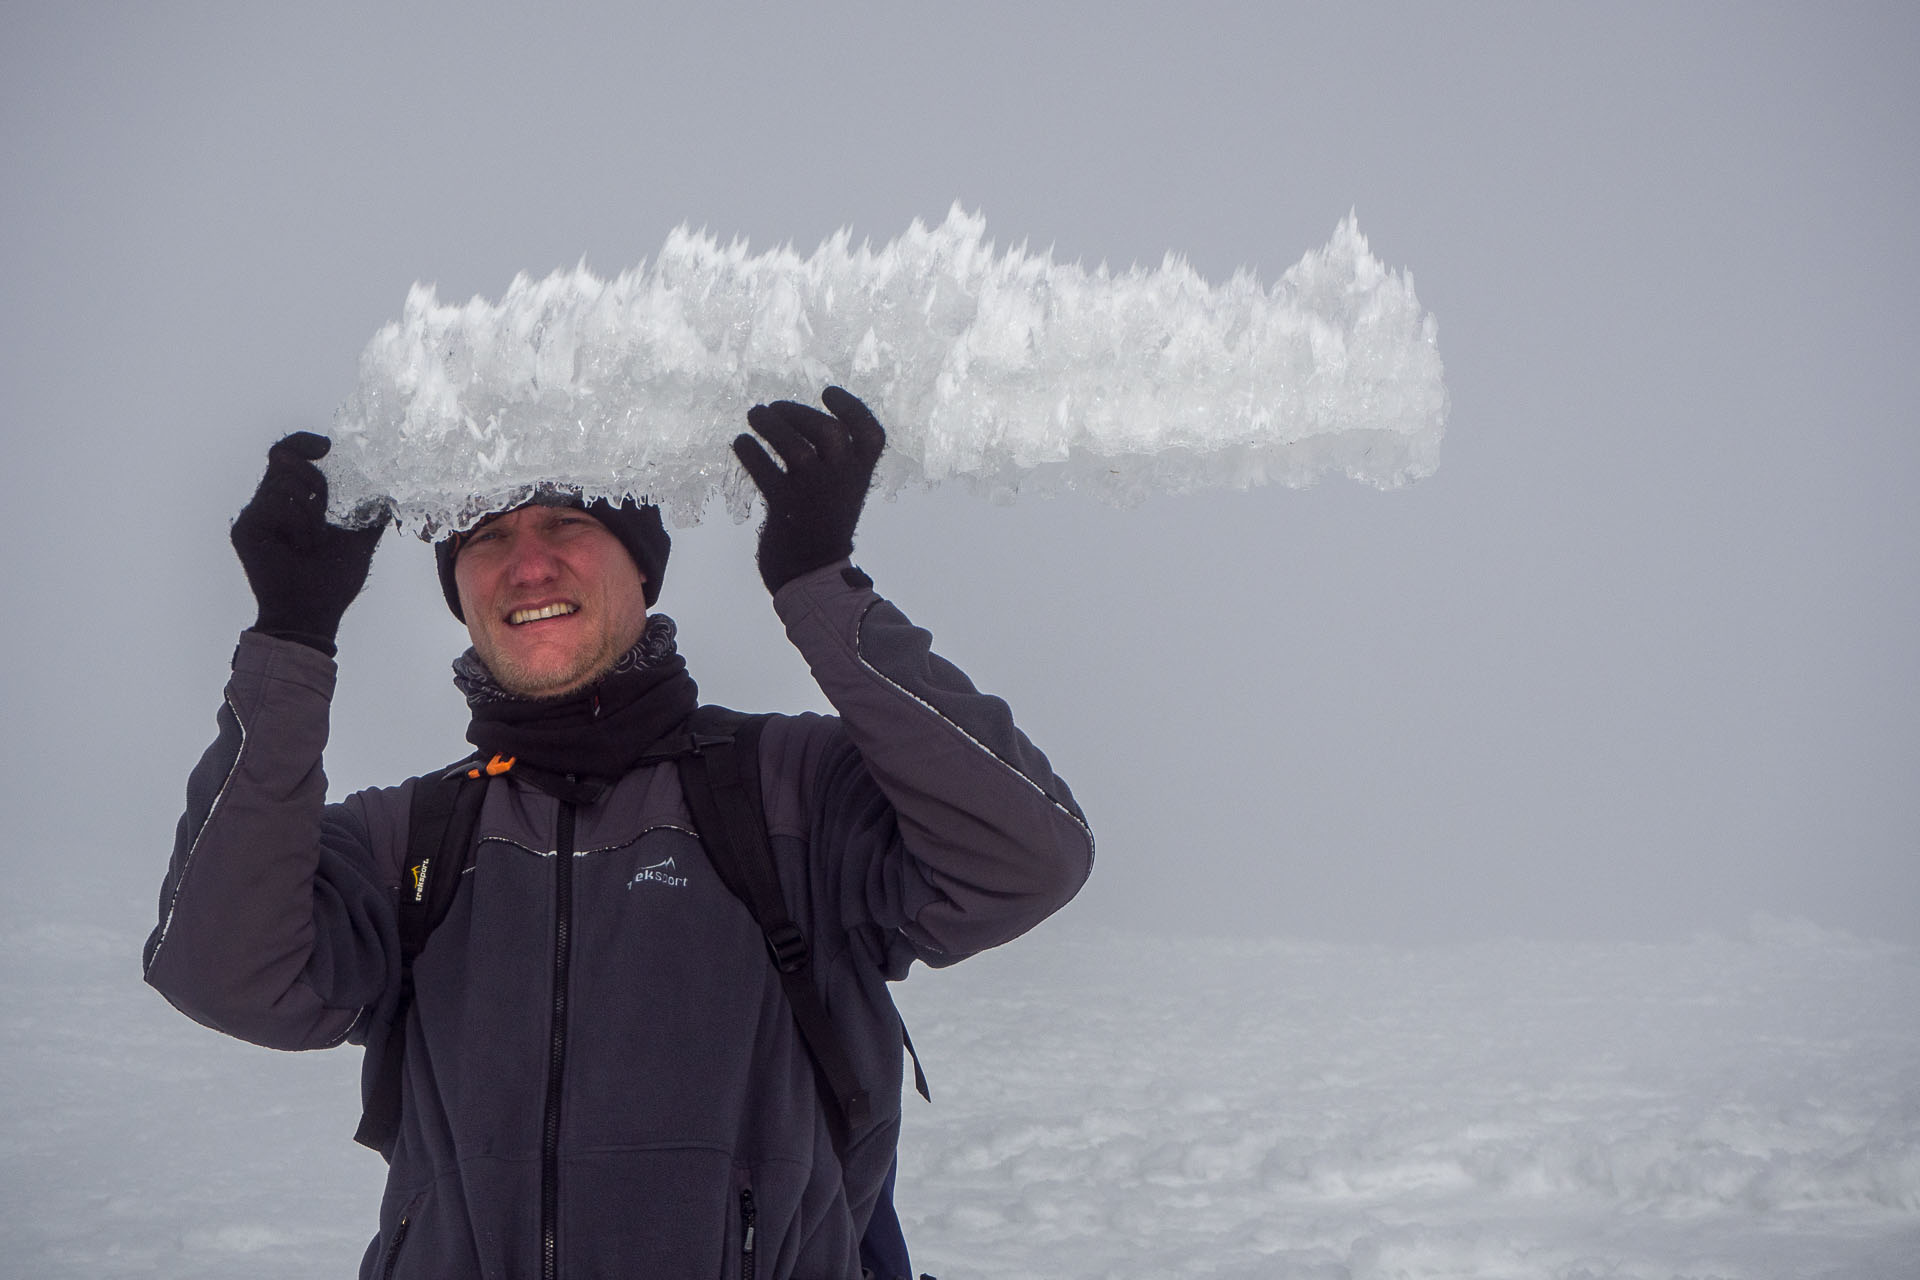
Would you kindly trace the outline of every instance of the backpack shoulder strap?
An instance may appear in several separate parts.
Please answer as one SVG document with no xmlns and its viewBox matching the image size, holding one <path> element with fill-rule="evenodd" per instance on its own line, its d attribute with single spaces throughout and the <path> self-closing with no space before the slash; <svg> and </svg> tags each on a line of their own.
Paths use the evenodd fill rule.
<svg viewBox="0 0 1920 1280">
<path fill-rule="evenodd" d="M 740 829 L 733 846 L 746 848 L 767 872 L 758 891 L 759 898 L 778 911 L 761 909 L 744 886 L 729 876 L 729 868 L 719 868 L 724 883 L 752 912 L 768 938 L 769 952 L 778 966 L 783 948 L 805 947 L 804 936 L 787 914 L 766 834 L 759 774 L 759 736 L 770 715 L 752 715 L 716 705 L 701 705 L 690 718 L 686 734 L 669 741 L 648 756 L 652 759 L 682 761 L 695 751 L 732 738 L 737 745 L 731 761 L 714 756 L 708 759 L 724 773 L 738 776 L 741 786 L 720 792 L 716 798 L 727 804 L 730 822 L 721 824 L 724 830 Z M 930 1088 L 921 1062 L 903 1020 L 900 1031 L 904 1049 L 913 1065 L 916 1093 L 931 1102 Z M 693 806 L 692 794 L 682 769 L 683 790 L 689 793 L 689 808 Z M 811 1049 L 813 1034 L 803 1030 Z M 697 778 L 690 787 L 703 786 Z M 845 1083 L 851 1084 L 851 1067 Z"/>
<path fill-rule="evenodd" d="M 363 1099 L 363 1114 L 354 1140 L 389 1157 L 398 1132 L 404 1056 L 405 1017 L 413 998 L 413 962 L 449 911 L 464 871 L 473 864 L 475 835 L 488 779 L 512 765 L 497 758 L 483 766 L 476 755 L 443 769 L 414 778 L 397 916 L 400 951 L 400 987 L 390 1027 L 376 1062 L 367 1066 Z"/>
<path fill-rule="evenodd" d="M 403 970 L 410 973 L 412 960 L 423 950 L 429 937 L 448 912 L 462 873 L 474 863 L 474 834 L 490 777 L 504 769 L 480 765 L 476 757 L 416 780 L 409 817 L 409 841 L 402 884 L 399 917 Z"/>
<path fill-rule="evenodd" d="M 766 830 L 758 770 L 759 737 L 768 717 L 703 707 L 694 718 L 689 749 L 676 759 L 684 793 L 709 858 L 722 881 L 751 912 L 764 937 L 799 1030 L 834 1104 L 836 1135 L 843 1141 L 871 1120 L 871 1096 L 860 1080 L 813 980 L 810 947 L 804 933 L 789 915 Z"/>
</svg>

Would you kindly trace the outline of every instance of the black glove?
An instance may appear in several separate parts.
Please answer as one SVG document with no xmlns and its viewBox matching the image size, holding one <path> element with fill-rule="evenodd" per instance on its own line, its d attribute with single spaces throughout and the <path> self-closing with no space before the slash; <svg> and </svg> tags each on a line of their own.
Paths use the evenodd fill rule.
<svg viewBox="0 0 1920 1280">
<path fill-rule="evenodd" d="M 267 469 L 257 491 L 231 526 L 231 540 L 258 603 L 258 616 L 252 630 L 303 643 L 332 656 L 340 619 L 365 582 L 376 545 L 387 524 L 384 518 L 360 529 L 344 529 L 326 522 L 327 482 L 315 462 L 331 449 L 328 437 L 304 431 L 287 435 L 269 449 Z"/>
<path fill-rule="evenodd" d="M 827 387 L 821 398 L 830 414 L 789 400 L 749 409 L 748 423 L 786 463 L 783 471 L 752 436 L 744 433 L 734 439 L 733 450 L 763 495 L 768 513 L 761 529 L 757 561 L 763 581 L 772 593 L 799 575 L 851 556 L 854 532 L 885 438 L 885 431 L 861 401 L 840 387 Z"/>
</svg>

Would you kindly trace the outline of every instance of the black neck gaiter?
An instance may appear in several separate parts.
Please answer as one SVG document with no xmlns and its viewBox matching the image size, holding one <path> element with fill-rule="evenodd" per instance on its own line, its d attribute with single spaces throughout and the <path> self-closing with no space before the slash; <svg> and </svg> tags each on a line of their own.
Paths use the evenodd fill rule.
<svg viewBox="0 0 1920 1280">
<path fill-rule="evenodd" d="M 467 699 L 472 714 L 467 739 L 481 750 L 516 759 L 517 764 L 553 774 L 612 781 L 629 771 L 658 739 L 679 727 L 698 705 L 697 688 L 675 646 L 675 625 L 668 616 L 652 614 L 641 637 L 600 680 L 577 692 L 554 699 L 532 699 L 503 690 L 471 648 L 454 662 L 455 682 Z"/>
</svg>

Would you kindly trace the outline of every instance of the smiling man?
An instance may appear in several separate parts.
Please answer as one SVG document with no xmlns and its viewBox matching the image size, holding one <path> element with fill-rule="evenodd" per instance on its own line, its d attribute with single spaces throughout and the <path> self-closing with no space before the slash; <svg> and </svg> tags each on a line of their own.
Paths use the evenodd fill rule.
<svg viewBox="0 0 1920 1280">
<path fill-rule="evenodd" d="M 1071 898 L 1091 869 L 1092 839 L 1069 791 L 995 698 L 980 692 L 850 562 L 853 534 L 885 433 L 856 397 L 829 387 L 820 410 L 788 400 L 753 408 L 735 450 L 766 501 L 757 560 L 777 613 L 837 714 L 764 717 L 742 777 L 755 788 L 775 895 L 807 944 L 797 962 L 748 909 L 705 843 L 673 752 L 713 751 L 671 619 L 655 611 L 671 545 L 656 508 L 545 492 L 436 546 L 442 594 L 473 642 L 454 670 L 469 705 L 480 801 L 445 918 L 410 951 L 407 901 L 424 893 L 414 802 L 446 785 L 427 776 L 326 803 L 322 764 L 339 620 L 364 581 L 380 531 L 327 526 L 322 436 L 282 439 L 232 535 L 260 611 L 238 646 L 215 741 L 194 771 L 145 961 L 147 979 L 196 1021 L 255 1042 L 289 1050 L 365 1043 L 369 1118 L 385 1079 L 397 1093 L 397 1114 L 371 1132 L 391 1170 L 362 1277 L 904 1276 L 904 1250 L 882 1247 L 899 1116 L 902 1030 L 886 986 L 917 959 L 942 966 L 1020 935 Z M 801 1007 L 811 1003 L 850 1062 L 827 1066 Z"/>
<path fill-rule="evenodd" d="M 506 690 L 524 697 L 550 698 L 572 693 L 599 677 L 641 636 L 664 564 L 667 541 L 656 508 L 598 502 L 589 509 L 548 499 L 487 518 L 469 533 L 448 538 L 438 550 L 443 582 L 451 569 L 450 607 L 468 625 L 476 656 Z"/>
</svg>

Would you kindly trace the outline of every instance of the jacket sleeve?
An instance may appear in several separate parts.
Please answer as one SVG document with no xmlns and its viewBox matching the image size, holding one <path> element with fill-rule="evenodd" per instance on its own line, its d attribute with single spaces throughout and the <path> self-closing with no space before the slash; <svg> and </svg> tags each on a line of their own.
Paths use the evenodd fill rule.
<svg viewBox="0 0 1920 1280">
<path fill-rule="evenodd" d="M 218 718 L 218 735 L 189 777 L 187 802 L 161 893 L 158 921 L 143 954 L 145 979 L 187 1015 L 212 1028 L 271 1048 L 323 1048 L 348 1038 L 362 1009 L 375 1003 L 386 987 L 397 948 L 392 892 L 380 882 L 365 800 L 327 806 L 322 763 L 335 670 L 332 659 L 306 646 L 250 632 L 242 635 Z"/>
<path fill-rule="evenodd" d="M 871 874 L 898 917 L 898 929 L 922 960 L 941 965 L 1009 940 L 1034 926 L 1073 897 L 1090 873 L 1094 853 L 1092 832 L 1066 784 L 1014 723 L 1006 702 L 976 689 L 964 673 L 932 651 L 932 637 L 874 591 L 865 573 L 843 561 L 792 580 L 774 596 L 775 608 L 858 753 L 861 770 L 884 798 L 899 857 L 882 859 Z M 874 830 L 871 813 L 852 820 Z"/>
</svg>

